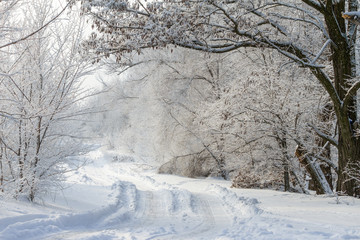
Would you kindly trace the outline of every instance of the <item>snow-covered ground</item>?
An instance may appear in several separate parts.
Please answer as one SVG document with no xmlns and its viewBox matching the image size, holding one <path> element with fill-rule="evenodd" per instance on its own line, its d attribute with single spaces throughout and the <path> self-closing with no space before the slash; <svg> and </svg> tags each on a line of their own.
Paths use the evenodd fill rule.
<svg viewBox="0 0 360 240">
<path fill-rule="evenodd" d="M 360 239 L 360 200 L 348 197 L 338 197 L 314 196 L 265 190 L 236 189 L 230 188 L 231 182 L 211 178 L 205 179 L 192 179 L 175 176 L 156 174 L 156 168 L 147 163 L 128 158 L 121 157 L 114 161 L 115 154 L 98 150 L 88 155 L 92 162 L 69 178 L 67 188 L 55 195 L 44 198 L 43 202 L 36 204 L 12 201 L 0 201 L 0 240 L 35 239 L 86 239 L 90 240 L 129 239 L 273 239 Z"/>
</svg>

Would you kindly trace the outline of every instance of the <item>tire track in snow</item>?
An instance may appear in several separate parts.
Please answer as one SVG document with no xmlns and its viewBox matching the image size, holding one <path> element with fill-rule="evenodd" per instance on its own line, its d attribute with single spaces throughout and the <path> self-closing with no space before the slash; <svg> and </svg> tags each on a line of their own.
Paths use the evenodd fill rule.
<svg viewBox="0 0 360 240">
<path fill-rule="evenodd" d="M 180 229 L 182 227 L 176 226 L 173 234 L 169 233 L 166 234 L 153 236 L 151 239 L 169 239 L 170 236 L 173 239 L 208 239 L 204 236 L 224 237 L 228 236 L 228 232 L 232 232 L 231 228 L 237 228 L 247 222 L 254 217 L 261 215 L 263 211 L 257 207 L 258 202 L 257 199 L 241 197 L 229 189 L 218 185 L 210 185 L 205 193 L 189 192 L 193 198 L 193 204 L 192 209 L 193 215 L 188 217 L 193 220 L 196 224 L 188 224 L 189 228 L 185 229 Z M 171 185 L 165 184 L 171 193 L 178 191 L 188 192 L 188 190 Z M 154 184 L 158 184 L 153 178 L 147 177 L 148 180 Z M 173 214 L 174 216 L 180 217 L 180 215 Z M 183 209 L 184 205 L 178 208 Z M 173 194 L 175 198 L 177 194 Z M 182 226 L 187 225 L 183 223 Z"/>
<path fill-rule="evenodd" d="M 158 191 L 149 191 L 147 197 L 147 208 L 144 217 L 148 218 L 145 224 L 153 224 L 164 222 L 170 223 L 168 227 L 164 227 L 161 232 L 154 234 L 146 239 L 200 239 L 206 233 L 210 232 L 216 235 L 232 223 L 232 218 L 228 216 L 220 198 L 214 197 L 210 197 L 206 194 L 200 194 L 189 192 L 188 190 L 171 185 L 167 183 L 159 183 L 151 177 L 147 176 L 140 176 L 144 181 L 157 190 Z M 213 215 L 215 211 L 216 217 Z"/>
<path fill-rule="evenodd" d="M 124 236 L 124 239 L 207 239 L 207 236 L 226 236 L 222 232 L 232 226 L 236 220 L 234 216 L 242 212 L 237 208 L 230 208 L 236 197 L 239 202 L 240 208 L 244 207 L 244 217 L 250 217 L 258 211 L 252 208 L 255 203 L 238 197 L 232 192 L 225 188 L 214 186 L 202 193 L 190 191 L 178 185 L 161 182 L 150 176 L 142 174 L 126 169 L 125 179 L 135 179 L 130 182 L 120 181 L 113 184 L 112 202 L 101 208 L 87 212 L 79 213 L 63 214 L 55 216 L 39 216 L 35 219 L 30 218 L 7 227 L 0 234 L 0 239 L 39 239 L 120 239 Z M 13 236 L 13 238 L 2 238 L 2 236 Z"/>
<path fill-rule="evenodd" d="M 167 200 L 166 195 L 153 194 L 155 193 L 149 191 L 147 198 L 147 208 L 144 215 L 147 219 L 142 223 L 151 225 L 159 230 L 154 232 L 146 240 L 155 239 L 195 239 L 200 239 L 199 236 L 209 231 L 213 231 L 216 224 L 209 202 L 205 199 L 194 197 L 196 213 L 191 214 L 190 212 L 185 213 L 181 211 L 176 212 L 171 210 L 172 206 L 167 205 Z M 172 199 L 173 204 L 178 199 Z M 159 226 L 163 226 L 160 229 Z"/>
<path fill-rule="evenodd" d="M 127 182 L 118 182 L 113 185 L 114 200 L 110 203 L 102 208 L 80 213 L 75 213 L 56 215 L 52 216 L 36 215 L 26 215 L 21 218 L 22 221 L 17 221 L 9 224 L 0 231 L 0 240 L 10 239 L 71 239 L 77 235 L 81 235 L 85 232 L 97 232 L 114 228 L 130 223 L 138 218 L 142 215 L 139 198 L 139 193 L 134 184 Z"/>
<path fill-rule="evenodd" d="M 185 189 L 166 183 L 157 181 L 153 178 L 149 176 L 145 176 L 138 173 L 128 173 L 137 179 L 141 179 L 141 187 L 149 189 L 140 193 L 141 199 L 138 201 L 143 202 L 142 206 L 144 207 L 142 215 L 137 222 L 132 225 L 132 229 L 136 229 L 137 234 L 131 234 L 135 238 L 142 233 L 148 236 L 143 239 L 200 239 L 200 236 L 209 231 L 214 232 L 219 232 L 219 226 L 223 227 L 231 220 L 222 218 L 220 221 L 216 221 L 213 212 L 214 202 L 217 208 L 222 205 L 218 203 L 217 198 L 212 198 L 212 204 L 209 203 L 207 195 L 202 196 L 198 194 L 192 193 Z M 222 208 L 216 210 L 217 215 L 226 215 L 225 210 Z"/>
<path fill-rule="evenodd" d="M 188 238 L 192 237 L 193 238 L 201 235 L 212 230 L 216 227 L 216 223 L 212 209 L 210 206 L 209 201 L 204 198 L 197 197 L 197 205 L 200 211 L 199 215 L 201 215 L 202 219 L 203 219 L 201 224 L 196 228 L 189 232 L 185 234 L 181 234 L 181 235 L 176 237 L 175 239 L 184 238 Z"/>
</svg>

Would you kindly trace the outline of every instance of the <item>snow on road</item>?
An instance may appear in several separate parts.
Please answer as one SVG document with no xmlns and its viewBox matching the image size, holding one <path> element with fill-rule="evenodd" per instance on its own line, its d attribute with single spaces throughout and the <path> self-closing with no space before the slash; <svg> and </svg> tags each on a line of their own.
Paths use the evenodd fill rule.
<svg viewBox="0 0 360 240">
<path fill-rule="evenodd" d="M 69 178 L 68 183 L 69 187 L 38 204 L 0 201 L 0 240 L 35 239 L 82 239 L 86 240 L 131 239 L 286 239 L 360 239 L 360 200 L 347 197 L 340 198 L 321 196 L 313 196 L 264 190 L 234 189 L 229 188 L 230 182 L 217 179 L 191 179 L 175 176 L 156 174 L 155 168 L 148 164 L 134 161 L 130 158 L 120 158 L 126 161 L 114 162 L 111 155 L 98 151 L 89 155 L 93 162 Z"/>
</svg>

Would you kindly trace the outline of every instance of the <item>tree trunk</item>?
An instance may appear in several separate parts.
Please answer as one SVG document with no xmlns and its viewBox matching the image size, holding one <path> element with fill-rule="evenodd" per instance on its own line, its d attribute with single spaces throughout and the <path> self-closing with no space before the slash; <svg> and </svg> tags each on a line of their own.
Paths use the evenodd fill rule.
<svg viewBox="0 0 360 240">
<path fill-rule="evenodd" d="M 3 148 L 0 144 L 0 191 L 3 192 L 4 192 L 3 185 L 4 178 L 3 163 Z"/>
<path fill-rule="evenodd" d="M 279 132 L 275 132 L 276 139 L 280 149 L 281 149 L 282 155 L 281 157 L 283 166 L 284 168 L 283 172 L 284 182 L 284 190 L 286 191 L 290 191 L 290 180 L 289 163 L 290 161 L 289 156 L 287 150 L 287 143 L 286 132 L 287 131 L 283 130 Z M 281 121 L 281 124 L 282 126 L 283 124 Z M 283 125 L 282 129 L 284 129 Z"/>
<path fill-rule="evenodd" d="M 339 169 L 337 187 L 337 191 L 351 196 L 360 196 L 360 188 L 359 184 L 356 180 L 351 178 L 347 172 L 352 171 L 360 172 L 357 162 L 358 164 L 360 157 L 360 143 L 358 138 L 352 137 L 346 141 L 342 138 L 339 139 L 338 156 L 339 154 L 338 169 Z"/>
<path fill-rule="evenodd" d="M 296 149 L 295 154 L 298 158 L 301 165 L 305 167 L 306 171 L 310 174 L 312 181 L 313 179 L 314 189 L 312 190 L 315 190 L 317 194 L 333 194 L 332 189 L 327 180 L 321 168 L 317 162 L 310 157 L 308 155 L 306 150 L 303 146 L 299 145 L 298 145 Z"/>
<path fill-rule="evenodd" d="M 326 12 L 324 15 L 329 35 L 334 44 L 331 45 L 331 49 L 334 75 L 334 85 L 339 98 L 343 101 L 349 89 L 352 85 L 351 81 L 356 75 L 354 57 L 355 59 L 352 43 L 346 35 L 346 31 L 350 31 L 351 27 L 347 27 L 345 20 L 342 17 L 342 12 L 345 12 L 345 1 L 329 1 L 326 7 Z M 357 108 L 356 93 L 348 103 L 341 102 L 341 108 L 335 110 L 337 116 L 339 133 L 338 138 L 338 173 L 337 190 L 352 196 L 356 193 L 357 183 L 347 175 L 349 165 L 354 165 L 360 161 L 360 148 L 359 139 L 354 136 L 355 129 L 353 124 L 357 122 Z M 357 2 L 352 0 L 348 2 L 350 11 L 357 11 Z M 353 33 L 349 32 L 352 40 L 355 33 L 355 30 Z"/>
<path fill-rule="evenodd" d="M 333 194 L 332 190 L 326 178 L 319 165 L 309 157 L 305 155 L 306 169 L 310 174 L 315 186 L 316 192 L 318 194 Z"/>
<path fill-rule="evenodd" d="M 308 192 L 305 185 L 303 183 L 298 176 L 296 172 L 292 171 L 291 172 L 291 173 L 294 177 L 300 188 L 301 188 L 302 192 L 308 194 Z"/>
<path fill-rule="evenodd" d="M 286 191 L 290 191 L 290 177 L 289 168 L 288 164 L 284 164 L 284 190 Z"/>
<path fill-rule="evenodd" d="M 40 115 L 38 118 L 38 124 L 36 132 L 36 153 L 34 161 L 32 165 L 32 170 L 31 168 L 32 173 L 30 190 L 29 196 L 28 196 L 30 201 L 34 201 L 34 199 L 36 191 L 36 182 L 37 170 L 38 164 L 40 160 L 39 156 L 40 152 L 41 144 L 41 130 L 42 118 Z"/>
<path fill-rule="evenodd" d="M 21 152 L 23 145 L 22 132 L 23 122 L 24 121 L 20 120 L 19 127 L 19 138 L 18 155 L 18 161 L 19 177 L 20 185 L 18 191 L 18 193 L 22 193 L 24 188 L 24 183 L 23 185 L 24 177 L 24 162 L 22 156 L 22 150 Z"/>
</svg>

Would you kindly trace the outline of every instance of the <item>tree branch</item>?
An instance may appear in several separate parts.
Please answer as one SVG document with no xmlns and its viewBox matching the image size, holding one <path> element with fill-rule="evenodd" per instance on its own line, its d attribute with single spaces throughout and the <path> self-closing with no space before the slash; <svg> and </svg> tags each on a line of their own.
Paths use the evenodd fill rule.
<svg viewBox="0 0 360 240">
<path fill-rule="evenodd" d="M 259 45 L 258 43 L 251 41 L 247 41 L 239 42 L 235 44 L 231 44 L 218 45 L 214 47 L 210 45 L 207 46 L 189 42 L 185 43 L 177 41 L 174 41 L 174 44 L 178 46 L 195 50 L 197 50 L 214 53 L 224 53 L 228 52 L 244 47 L 258 47 Z"/>
<path fill-rule="evenodd" d="M 1 46 L 0 45 L 0 49 L 13 45 L 19 42 L 27 39 L 39 32 L 45 28 L 59 17 L 67 8 L 73 1 L 69 1 L 65 7 L 55 16 L 45 24 L 35 31 L 19 39 L 9 43 L 5 44 Z"/>
<path fill-rule="evenodd" d="M 313 8 L 322 13 L 324 12 L 324 8 L 325 6 L 320 1 L 316 2 L 313 0 L 302 0 L 302 2 L 303 2 L 309 6 Z"/>
<path fill-rule="evenodd" d="M 342 104 L 342 108 L 345 110 L 346 110 L 349 104 L 350 104 L 353 97 L 356 96 L 356 92 L 360 89 L 360 81 L 357 81 L 357 82 L 353 84 L 349 90 L 347 92 L 343 100 Z"/>
<path fill-rule="evenodd" d="M 311 156 L 322 161 L 326 163 L 330 166 L 337 172 L 338 172 L 338 169 L 336 165 L 328 159 L 323 157 L 319 155 L 314 155 L 316 156 L 309 155 Z"/>
<path fill-rule="evenodd" d="M 324 44 L 323 46 L 317 55 L 312 61 L 311 64 L 315 64 L 315 63 L 322 54 L 329 43 L 332 43 L 332 40 L 330 39 L 328 39 Z"/>
<path fill-rule="evenodd" d="M 324 133 L 319 129 L 312 124 L 308 123 L 308 127 L 309 126 L 314 130 L 317 135 L 326 141 L 330 142 L 333 146 L 338 147 L 338 141 L 332 137 Z"/>
</svg>

